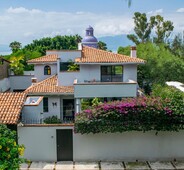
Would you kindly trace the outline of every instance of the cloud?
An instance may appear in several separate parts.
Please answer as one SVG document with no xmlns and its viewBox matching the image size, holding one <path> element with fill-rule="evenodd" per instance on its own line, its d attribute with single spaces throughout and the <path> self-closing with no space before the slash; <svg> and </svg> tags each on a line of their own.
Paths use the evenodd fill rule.
<svg viewBox="0 0 184 170">
<path fill-rule="evenodd" d="M 97 37 L 118 35 L 121 34 L 127 34 L 133 32 L 134 25 L 133 18 L 132 20 L 133 15 L 119 14 L 115 15 L 110 13 L 96 13 L 79 11 L 71 12 L 67 12 L 61 11 L 57 12 L 53 11 L 45 11 L 37 9 L 29 9 L 22 7 L 15 8 L 11 7 L 4 11 L 4 13 L 0 13 L 0 24 L 1 22 L 0 30 L 1 36 L 0 40 L 0 44 L 8 44 L 13 41 L 18 41 L 24 44 L 30 43 L 32 40 L 37 39 L 44 37 L 52 37 L 58 35 L 63 35 L 78 34 L 84 37 L 85 33 L 85 28 L 89 25 L 93 26 L 95 30 L 95 36 Z M 170 20 L 174 22 L 175 30 L 179 32 L 184 29 L 183 21 L 184 13 L 179 12 L 167 13 L 167 14 L 163 12 L 163 9 L 159 9 L 157 10 L 149 12 L 148 16 L 153 15 L 157 13 L 161 13 L 165 20 Z"/>
<path fill-rule="evenodd" d="M 22 7 L 14 8 L 10 7 L 2 14 L 0 14 L 0 20 L 1 24 L 0 29 L 1 35 L 0 44 L 3 43 L 3 44 L 8 43 L 8 44 L 13 41 L 19 41 L 24 44 L 29 43 L 34 39 L 38 39 L 42 37 L 59 35 L 74 34 L 78 34 L 84 36 L 85 32 L 85 28 L 89 25 L 93 26 L 95 30 L 95 36 L 100 37 L 108 35 L 128 34 L 133 28 L 133 23 L 132 16 L 119 15 L 107 14 L 105 13 L 97 14 L 89 12 L 77 11 L 79 12 L 66 12 L 44 11 L 37 9 L 29 9 Z"/>
<path fill-rule="evenodd" d="M 184 8 L 180 8 L 176 10 L 176 12 L 183 13 L 184 13 Z"/>
<path fill-rule="evenodd" d="M 150 11 L 146 13 L 149 15 L 155 15 L 163 13 L 163 9 L 158 9 L 154 11 Z"/>
</svg>

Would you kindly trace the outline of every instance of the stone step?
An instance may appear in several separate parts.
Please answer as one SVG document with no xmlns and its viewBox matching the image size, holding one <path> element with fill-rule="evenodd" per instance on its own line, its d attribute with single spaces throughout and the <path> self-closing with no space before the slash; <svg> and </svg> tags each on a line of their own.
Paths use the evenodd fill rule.
<svg viewBox="0 0 184 170">
<path fill-rule="evenodd" d="M 54 170 L 55 166 L 55 163 L 53 162 L 49 163 L 51 162 L 32 162 L 30 167 L 29 170 Z"/>
<path fill-rule="evenodd" d="M 100 163 L 101 167 L 101 170 L 124 170 L 124 166 L 122 162 L 102 162 Z"/>
</svg>

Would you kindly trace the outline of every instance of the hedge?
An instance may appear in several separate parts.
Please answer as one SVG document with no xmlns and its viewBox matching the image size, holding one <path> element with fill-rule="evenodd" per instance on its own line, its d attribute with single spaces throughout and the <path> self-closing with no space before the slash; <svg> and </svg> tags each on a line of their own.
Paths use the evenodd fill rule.
<svg viewBox="0 0 184 170">
<path fill-rule="evenodd" d="M 177 105 L 177 108 L 170 99 L 162 99 L 158 97 L 153 98 L 149 97 L 142 97 L 138 98 L 125 99 L 121 101 L 100 104 L 97 106 L 83 111 L 79 113 L 76 113 L 75 118 L 75 128 L 74 126 L 75 133 L 87 134 L 90 133 L 106 133 L 110 132 L 111 133 L 131 131 L 144 131 L 142 132 L 154 130 L 157 132 L 160 131 L 178 131 L 184 128 L 184 105 Z"/>
</svg>

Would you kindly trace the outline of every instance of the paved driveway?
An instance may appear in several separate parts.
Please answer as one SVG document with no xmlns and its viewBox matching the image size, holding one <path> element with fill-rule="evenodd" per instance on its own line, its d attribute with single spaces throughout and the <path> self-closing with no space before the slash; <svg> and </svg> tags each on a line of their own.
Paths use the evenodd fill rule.
<svg viewBox="0 0 184 170">
<path fill-rule="evenodd" d="M 180 161 L 176 162 L 177 161 L 171 162 L 167 161 L 157 162 L 123 162 L 119 161 L 115 162 L 111 162 L 105 161 L 107 162 L 32 162 L 30 165 L 26 164 L 22 164 L 20 170 L 172 170 L 176 169 L 180 170 L 184 170 L 184 161 Z"/>
</svg>

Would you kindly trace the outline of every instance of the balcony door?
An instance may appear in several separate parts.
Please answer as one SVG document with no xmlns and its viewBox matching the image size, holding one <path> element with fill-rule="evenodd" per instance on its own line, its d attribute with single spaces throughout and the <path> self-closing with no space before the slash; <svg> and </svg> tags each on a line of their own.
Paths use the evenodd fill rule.
<svg viewBox="0 0 184 170">
<path fill-rule="evenodd" d="M 74 120 L 74 99 L 63 99 L 63 120 L 65 121 L 69 121 L 69 122 Z"/>
<path fill-rule="evenodd" d="M 104 82 L 122 82 L 123 80 L 123 66 L 122 66 L 116 65 L 118 66 L 101 66 L 101 81 Z"/>
</svg>

